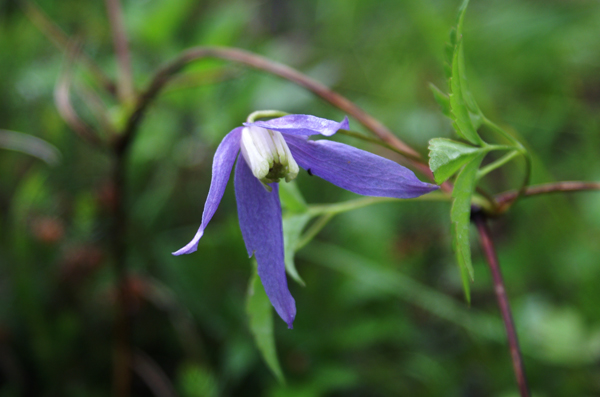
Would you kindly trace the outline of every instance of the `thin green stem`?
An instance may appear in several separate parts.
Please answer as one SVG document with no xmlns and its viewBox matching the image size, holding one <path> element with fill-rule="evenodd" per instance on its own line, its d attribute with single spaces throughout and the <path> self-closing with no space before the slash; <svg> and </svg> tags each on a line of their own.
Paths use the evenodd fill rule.
<svg viewBox="0 0 600 397">
<path fill-rule="evenodd" d="M 308 244 L 326 225 L 335 215 L 336 213 L 330 212 L 332 213 L 326 213 L 320 217 L 315 221 L 301 238 L 298 242 L 295 248 L 296 251 L 302 248 Z"/>
<path fill-rule="evenodd" d="M 480 169 L 477 174 L 477 178 L 478 180 L 482 178 L 489 173 L 502 166 L 509 162 L 516 157 L 521 154 L 518 150 L 513 150 L 499 159 Z"/>
<path fill-rule="evenodd" d="M 316 216 L 326 214 L 336 214 L 362 208 L 374 204 L 387 202 L 412 200 L 411 201 L 451 201 L 451 196 L 442 192 L 437 191 L 418 197 L 411 199 L 401 199 L 386 197 L 367 197 L 348 201 L 340 203 L 330 204 L 313 205 L 309 206 L 308 213 L 312 216 Z"/>
<path fill-rule="evenodd" d="M 526 194 L 528 186 L 530 182 L 531 173 L 532 165 L 532 159 L 530 153 L 525 150 L 519 154 L 523 154 L 525 161 L 525 173 L 522 185 L 521 186 L 512 200 L 506 202 L 500 205 L 499 212 L 502 213 L 509 209 L 518 199 Z"/>
<path fill-rule="evenodd" d="M 247 118 L 247 122 L 249 123 L 253 123 L 256 119 L 263 118 L 269 118 L 282 117 L 288 115 L 289 113 L 277 110 L 261 110 L 251 113 Z"/>
<path fill-rule="evenodd" d="M 496 124 L 487 118 L 483 115 L 482 116 L 482 120 L 484 124 L 485 124 L 493 130 L 501 135 L 514 145 L 516 147 L 521 149 L 525 149 L 519 141 Z"/>
<path fill-rule="evenodd" d="M 503 145 L 489 144 L 485 143 L 482 149 L 484 149 L 488 152 L 492 151 L 505 150 L 518 150 L 518 148 L 513 145 Z"/>
</svg>

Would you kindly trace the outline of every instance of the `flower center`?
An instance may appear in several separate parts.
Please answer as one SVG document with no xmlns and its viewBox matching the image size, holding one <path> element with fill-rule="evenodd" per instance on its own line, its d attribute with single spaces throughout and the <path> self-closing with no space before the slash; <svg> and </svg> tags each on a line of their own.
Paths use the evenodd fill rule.
<svg viewBox="0 0 600 397">
<path fill-rule="evenodd" d="M 243 157 L 251 170 L 254 176 L 262 182 L 267 188 L 266 184 L 276 182 L 283 178 L 288 182 L 296 178 L 299 172 L 299 168 L 290 151 L 288 146 L 280 132 L 267 129 L 255 126 L 243 127 L 241 138 L 241 149 Z"/>
</svg>

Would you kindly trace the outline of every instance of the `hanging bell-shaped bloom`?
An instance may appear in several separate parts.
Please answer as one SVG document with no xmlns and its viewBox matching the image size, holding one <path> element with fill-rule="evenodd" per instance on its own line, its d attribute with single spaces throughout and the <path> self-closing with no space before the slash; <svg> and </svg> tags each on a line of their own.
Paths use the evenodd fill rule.
<svg viewBox="0 0 600 397">
<path fill-rule="evenodd" d="M 222 197 L 236 158 L 235 189 L 240 226 L 249 256 L 255 255 L 258 265 L 258 272 L 266 293 L 278 314 L 291 328 L 296 314 L 295 302 L 288 289 L 285 268 L 281 209 L 278 192 L 278 182 L 283 179 L 288 182 L 298 175 L 299 167 L 340 187 L 358 194 L 370 196 L 402 198 L 414 198 L 438 189 L 438 186 L 422 182 L 408 169 L 390 160 L 345 144 L 327 140 L 308 140 L 308 136 L 318 134 L 330 136 L 340 129 L 349 129 L 347 117 L 340 123 L 308 115 L 289 115 L 271 120 L 246 123 L 227 134 L 217 149 L 213 162 L 211 185 L 203 212 L 201 225 L 193 239 L 184 247 L 172 254 L 176 255 L 187 254 L 195 251 L 207 225 L 216 211 Z"/>
</svg>

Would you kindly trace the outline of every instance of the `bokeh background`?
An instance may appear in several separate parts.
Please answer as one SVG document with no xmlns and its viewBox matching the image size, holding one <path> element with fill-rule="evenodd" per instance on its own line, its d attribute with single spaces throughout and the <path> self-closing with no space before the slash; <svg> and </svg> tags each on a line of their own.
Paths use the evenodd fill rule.
<svg viewBox="0 0 600 397">
<path fill-rule="evenodd" d="M 189 241 L 198 226 L 209 185 L 212 156 L 221 138 L 256 109 L 274 109 L 341 120 L 343 113 L 291 83 L 230 63 L 212 60 L 195 63 L 162 94 L 149 111 L 132 150 L 126 206 L 130 219 L 126 258 L 134 297 L 133 340 L 136 367 L 132 395 L 187 396 L 516 396 L 516 386 L 487 269 L 473 234 L 475 276 L 471 308 L 465 304 L 449 237 L 449 204 L 444 202 L 405 202 L 380 204 L 337 216 L 297 257 L 296 263 L 306 287 L 289 282 L 299 310 L 293 331 L 275 317 L 275 335 L 286 384 L 280 384 L 262 361 L 248 328 L 244 302 L 251 270 L 239 228 L 231 184 L 196 254 L 176 258 L 169 254 Z M 61 121 L 52 96 L 66 58 L 15 0 L 0 0 L 0 129 L 19 131 L 47 140 L 61 151 L 61 160 L 55 167 L 19 152 L 0 149 L 0 396 L 104 396 L 111 392 L 115 288 L 109 250 L 111 205 L 110 156 L 82 141 Z M 454 24 L 459 0 L 237 0 L 122 0 L 137 89 L 144 87 L 155 70 L 189 46 L 213 44 L 242 47 L 292 66 L 337 90 L 389 126 L 398 136 L 425 154 L 428 139 L 453 136 L 450 125 L 440 112 L 427 86 L 430 81 L 445 90 L 443 54 L 450 27 Z M 600 180 L 600 3 L 593 0 L 473 0 L 466 17 L 464 42 L 467 70 L 472 90 L 486 116 L 521 136 L 535 157 L 533 183 L 567 180 Z M 535 396 L 600 396 L 600 197 L 593 192 L 524 199 L 492 225 L 531 383 Z M 36 3 L 108 74 L 116 78 L 116 62 L 103 1 L 45 0 Z M 304 173 L 297 179 L 301 191 L 309 203 L 331 203 L 356 197 Z M 489 175 L 485 185 L 493 193 L 516 187 L 522 177 L 522 164 L 517 162 Z M 117 125 L 126 113 L 79 67 L 71 75 L 78 85 L 96 90 L 105 102 L 111 118 Z M 395 159 L 394 154 L 349 138 L 335 138 Z M 93 112 L 78 99 L 75 107 L 93 124 Z M 352 119 L 353 130 L 364 131 Z"/>
</svg>

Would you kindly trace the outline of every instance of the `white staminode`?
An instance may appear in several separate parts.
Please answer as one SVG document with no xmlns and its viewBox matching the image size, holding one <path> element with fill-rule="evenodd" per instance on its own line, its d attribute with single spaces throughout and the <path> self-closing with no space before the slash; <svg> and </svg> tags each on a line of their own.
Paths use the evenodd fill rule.
<svg viewBox="0 0 600 397">
<path fill-rule="evenodd" d="M 284 177 L 287 183 L 297 177 L 299 168 L 290 151 L 288 146 L 280 132 L 267 129 L 255 126 L 243 127 L 241 138 L 241 150 L 242 154 L 253 174 L 257 178 L 264 184 L 275 182 Z"/>
</svg>

